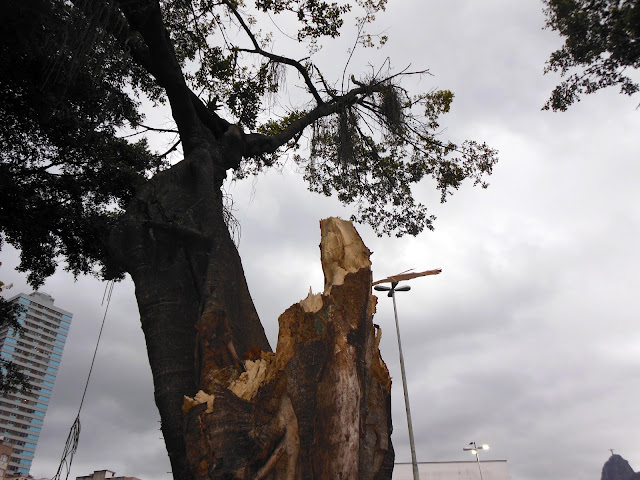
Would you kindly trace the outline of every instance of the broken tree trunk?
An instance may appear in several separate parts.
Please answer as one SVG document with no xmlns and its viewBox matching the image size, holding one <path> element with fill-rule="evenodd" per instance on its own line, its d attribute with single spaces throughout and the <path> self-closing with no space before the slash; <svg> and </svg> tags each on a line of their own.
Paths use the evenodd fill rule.
<svg viewBox="0 0 640 480">
<path fill-rule="evenodd" d="M 286 310 L 279 318 L 279 335 L 276 353 L 254 352 L 253 359 L 244 360 L 245 371 L 238 378 L 225 382 L 214 372 L 203 372 L 202 377 L 214 378 L 193 398 L 185 397 L 183 408 L 185 416 L 185 439 L 188 463 L 196 480 L 232 479 L 243 480 L 345 479 L 358 480 L 390 480 L 393 467 L 394 453 L 391 442 L 390 375 L 379 353 L 380 330 L 372 321 L 377 298 L 371 295 L 372 277 L 368 250 L 350 222 L 330 217 L 321 222 L 321 256 L 326 288 L 322 294 L 313 294 Z"/>
</svg>

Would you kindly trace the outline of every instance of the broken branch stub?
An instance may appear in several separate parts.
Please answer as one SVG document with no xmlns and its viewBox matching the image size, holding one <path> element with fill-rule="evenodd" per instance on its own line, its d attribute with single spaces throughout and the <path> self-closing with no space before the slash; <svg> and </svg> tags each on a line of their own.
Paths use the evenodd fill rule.
<svg viewBox="0 0 640 480">
<path fill-rule="evenodd" d="M 196 480 L 232 479 L 243 480 L 289 480 L 300 479 L 387 480 L 391 478 L 394 456 L 391 440 L 390 375 L 379 353 L 380 330 L 372 322 L 377 299 L 371 293 L 370 253 L 351 223 L 337 218 L 321 220 L 321 256 L 326 285 L 322 294 L 310 293 L 304 300 L 289 307 L 279 318 L 279 335 L 276 353 L 261 353 L 257 359 L 244 361 L 245 371 L 236 379 L 227 383 L 215 382 L 194 398 L 184 397 L 185 433 L 188 461 Z"/>
</svg>

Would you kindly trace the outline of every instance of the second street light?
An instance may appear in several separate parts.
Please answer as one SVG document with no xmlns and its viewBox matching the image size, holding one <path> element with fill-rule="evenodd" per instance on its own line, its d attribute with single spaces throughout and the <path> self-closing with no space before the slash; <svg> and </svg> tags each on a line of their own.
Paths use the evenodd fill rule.
<svg viewBox="0 0 640 480">
<path fill-rule="evenodd" d="M 469 443 L 470 447 L 464 448 L 463 447 L 463 451 L 470 451 L 474 454 L 475 454 L 479 471 L 480 475 L 480 480 L 483 480 L 482 472 L 479 459 L 478 450 L 488 450 L 490 445 L 484 444 L 479 447 L 476 446 L 476 442 L 471 442 Z"/>
</svg>

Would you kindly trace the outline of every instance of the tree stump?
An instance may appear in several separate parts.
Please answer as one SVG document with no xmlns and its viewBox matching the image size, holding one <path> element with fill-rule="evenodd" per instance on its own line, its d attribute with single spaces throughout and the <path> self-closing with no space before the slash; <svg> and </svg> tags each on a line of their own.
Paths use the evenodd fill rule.
<svg viewBox="0 0 640 480">
<path fill-rule="evenodd" d="M 237 480 L 286 480 L 303 479 L 332 480 L 386 480 L 391 478 L 394 456 L 391 440 L 390 375 L 378 349 L 381 331 L 372 321 L 377 299 L 371 293 L 372 279 L 370 253 L 351 223 L 337 218 L 321 220 L 321 257 L 326 286 L 322 294 L 310 293 L 304 300 L 289 307 L 279 318 L 279 337 L 275 353 L 253 352 L 252 358 L 244 360 L 244 372 L 226 382 L 219 379 L 228 377 L 211 372 L 216 381 L 210 382 L 193 398 L 185 397 L 183 408 L 188 463 L 196 480 L 232 479 Z"/>
</svg>

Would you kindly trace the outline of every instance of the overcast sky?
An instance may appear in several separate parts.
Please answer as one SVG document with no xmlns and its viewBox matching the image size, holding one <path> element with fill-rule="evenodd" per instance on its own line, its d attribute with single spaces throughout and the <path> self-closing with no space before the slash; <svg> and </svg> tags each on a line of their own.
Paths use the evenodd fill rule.
<svg viewBox="0 0 640 480">
<path fill-rule="evenodd" d="M 484 140 L 500 151 L 500 159 L 486 191 L 467 184 L 442 206 L 428 181 L 415 190 L 437 216 L 436 230 L 413 238 L 377 238 L 368 227 L 357 227 L 371 250 L 375 279 L 409 269 L 443 268 L 442 275 L 412 280 L 410 292 L 398 295 L 398 306 L 419 461 L 470 460 L 462 448 L 472 441 L 492 445 L 482 458 L 507 460 L 513 480 L 597 480 L 611 447 L 640 471 L 640 430 L 637 422 L 640 399 L 640 305 L 637 298 L 640 281 L 640 205 L 639 201 L 640 99 L 623 96 L 612 90 L 588 97 L 565 113 L 541 112 L 541 108 L 559 77 L 542 74 L 546 58 L 562 41 L 552 32 L 543 30 L 542 4 L 537 0 L 451 0 L 447 2 L 394 0 L 378 21 L 390 37 L 387 48 L 356 57 L 356 63 L 381 62 L 389 55 L 396 67 L 428 68 L 434 76 L 422 78 L 418 89 L 448 88 L 456 92 L 452 112 L 443 119 L 446 137 Z M 131 281 L 116 285 L 90 386 L 81 415 L 82 431 L 70 478 L 104 468 L 145 480 L 168 479 L 170 467 L 161 437 L 143 336 L 140 327 Z M 240 250 L 251 291 L 272 344 L 276 344 L 278 314 L 313 290 L 322 290 L 318 221 L 324 217 L 351 213 L 336 202 L 307 192 L 301 177 L 290 168 L 248 182 L 228 185 L 242 229 Z M 31 472 L 35 476 L 53 476 L 77 410 L 104 309 L 100 305 L 105 284 L 86 278 L 74 279 L 62 272 L 49 279 L 42 290 L 56 298 L 56 304 L 75 315 Z M 397 462 L 411 461 L 390 298 L 381 296 L 375 321 L 383 327 L 382 354 L 393 375 L 393 438 Z M 16 252 L 6 245 L 1 254 L 0 278 L 16 285 L 7 295 L 32 291 L 15 271 Z M 338 78 L 335 58 L 344 58 L 353 38 L 344 38 L 320 54 L 319 61 Z"/>
</svg>

